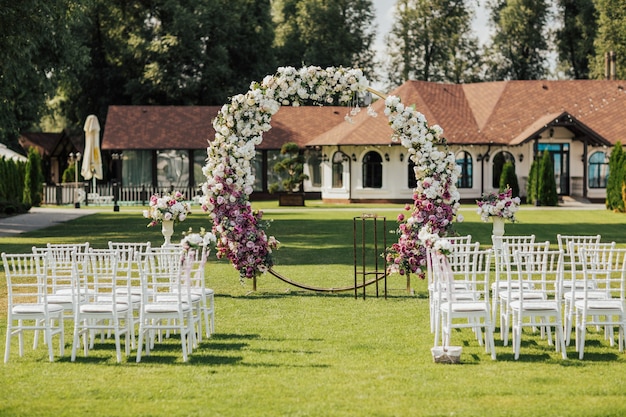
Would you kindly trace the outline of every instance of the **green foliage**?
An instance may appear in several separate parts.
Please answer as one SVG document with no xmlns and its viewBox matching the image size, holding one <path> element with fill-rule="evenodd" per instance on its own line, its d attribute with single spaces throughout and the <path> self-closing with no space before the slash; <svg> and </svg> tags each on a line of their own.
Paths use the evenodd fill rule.
<svg viewBox="0 0 626 417">
<path fill-rule="evenodd" d="M 429 81 L 468 82 L 477 81 L 478 77 L 477 71 L 482 64 L 478 52 L 478 40 L 471 32 L 472 11 L 468 7 L 467 1 L 459 0 L 405 0 L 396 2 L 395 14 L 396 18 L 387 40 L 387 49 L 390 55 L 390 62 L 388 76 L 390 86 L 395 87 L 410 79 Z"/>
<path fill-rule="evenodd" d="M 275 44 L 277 61 L 282 65 L 290 65 L 298 68 L 304 65 L 317 65 L 322 67 L 341 66 L 361 68 L 371 80 L 375 79 L 373 45 L 375 38 L 374 16 L 375 11 L 372 0 L 352 0 L 332 1 L 310 0 L 280 0 L 273 3 L 276 26 Z"/>
<path fill-rule="evenodd" d="M 62 183 L 72 183 L 76 182 L 76 179 L 75 164 L 69 164 L 67 168 L 64 171 L 62 175 Z M 78 181 L 80 182 L 84 180 L 79 168 L 78 173 Z"/>
<path fill-rule="evenodd" d="M 70 36 L 67 10 L 74 10 L 74 0 L 22 0 L 14 2 L 2 2 L 0 16 L 0 81 L 0 142 L 15 145 L 20 131 L 32 128 L 40 119 L 46 110 L 48 99 L 54 95 L 59 74 L 63 73 L 70 65 L 74 67 L 80 66 L 80 61 L 73 56 L 76 51 L 77 38 Z"/>
<path fill-rule="evenodd" d="M 515 170 L 515 165 L 511 162 L 506 162 L 503 166 L 502 172 L 500 177 L 499 188 L 501 192 L 507 188 L 511 188 L 513 197 L 519 197 L 520 190 L 519 189 L 519 185 L 517 177 Z"/>
<path fill-rule="evenodd" d="M 43 198 L 43 185 L 44 179 L 42 169 L 42 162 L 41 157 L 38 152 L 34 147 L 30 147 L 28 155 L 28 160 L 26 164 L 24 184 L 23 199 L 24 204 L 31 206 L 40 206 Z"/>
<path fill-rule="evenodd" d="M 526 193 L 527 197 L 526 201 L 528 204 L 532 204 L 536 202 L 538 193 L 537 187 L 538 181 L 538 172 L 540 163 L 538 159 L 534 159 L 531 165 L 527 183 Z"/>
<path fill-rule="evenodd" d="M 549 49 L 546 34 L 546 25 L 548 18 L 548 5 L 546 0 L 495 0 L 491 13 L 491 19 L 495 28 L 491 45 L 487 52 L 488 67 L 487 72 L 487 77 L 492 80 L 512 79 L 517 80 L 531 80 L 543 78 L 547 74 L 546 61 L 546 56 Z"/>
<path fill-rule="evenodd" d="M 622 196 L 622 191 L 624 183 L 624 165 L 626 162 L 626 155 L 623 151 L 622 143 L 618 141 L 615 145 L 609 159 L 609 172 L 606 189 L 606 205 L 607 209 L 623 212 L 625 208 L 624 204 L 624 200 Z"/>
<path fill-rule="evenodd" d="M 272 193 L 278 191 L 282 185 L 282 189 L 288 192 L 293 192 L 300 188 L 303 181 L 309 178 L 306 174 L 303 173 L 305 159 L 301 153 L 298 145 L 292 142 L 286 142 L 281 148 L 281 155 L 286 156 L 273 166 L 273 170 L 284 178 L 281 184 L 274 183 L 270 185 L 269 190 Z"/>
<path fill-rule="evenodd" d="M 26 163 L 21 161 L 17 161 L 0 156 L 0 215 L 10 215 L 24 213 L 30 209 L 30 205 L 23 204 L 22 201 L 24 186 L 24 176 Z"/>
<path fill-rule="evenodd" d="M 594 40 L 595 56 L 591 63 L 591 78 L 602 79 L 605 77 L 605 52 L 615 51 L 616 57 L 616 79 L 621 80 L 626 79 L 626 8 L 623 0 L 594 0 L 594 4 L 597 10 L 597 34 Z"/>
<path fill-rule="evenodd" d="M 538 189 L 538 194 L 537 198 L 540 205 L 545 206 L 558 206 L 558 195 L 556 189 L 556 184 L 552 159 L 548 151 L 543 151 L 539 166 Z"/>
<path fill-rule="evenodd" d="M 576 79 L 589 79 L 589 73 L 590 59 L 593 59 L 595 53 L 594 40 L 596 36 L 597 27 L 596 16 L 596 10 L 593 0 L 559 0 L 558 2 L 562 12 L 563 26 L 556 30 L 555 35 L 559 63 L 566 75 Z"/>
</svg>

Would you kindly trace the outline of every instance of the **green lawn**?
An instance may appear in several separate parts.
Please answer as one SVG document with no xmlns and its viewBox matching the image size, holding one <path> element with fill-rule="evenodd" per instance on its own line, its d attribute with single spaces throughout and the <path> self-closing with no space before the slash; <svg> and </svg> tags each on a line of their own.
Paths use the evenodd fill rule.
<svg viewBox="0 0 626 417">
<path fill-rule="evenodd" d="M 216 334 L 193 352 L 188 363 L 182 363 L 178 338 L 169 339 L 136 365 L 133 356 L 117 365 L 112 341 L 97 345 L 88 358 L 78 357 L 76 363 L 70 363 L 71 329 L 67 324 L 65 357 L 49 364 L 44 346 L 33 351 L 27 342 L 25 358 L 18 358 L 15 343 L 10 363 L 0 366 L 0 416 L 427 416 L 626 416 L 626 357 L 593 329 L 582 361 L 578 360 L 573 345 L 567 349 L 570 359 L 564 362 L 548 343 L 526 330 L 520 360 L 514 361 L 511 347 L 496 340 L 497 361 L 492 361 L 468 330 L 456 331 L 452 342 L 464 346 L 461 365 L 433 364 L 430 352 L 434 337 L 430 334 L 425 283 L 412 277 L 412 295 L 406 292 L 406 277 L 388 277 L 388 298 L 376 298 L 372 287 L 355 299 L 354 292 L 323 294 L 297 290 L 269 275 L 259 277 L 256 293 L 249 282 L 242 286 L 234 269 L 228 263 L 212 259 L 206 270 L 208 282 L 216 292 Z M 277 209 L 275 203 L 262 203 L 267 218 L 274 220 L 269 231 L 283 243 L 276 253 L 276 270 L 290 279 L 316 286 L 339 287 L 354 283 L 353 218 L 367 212 L 385 216 L 390 230 L 402 206 L 321 207 L 314 203 L 303 209 Z M 54 242 L 76 242 L 88 240 L 96 247 L 104 247 L 108 240 L 163 242 L 159 229 L 147 228 L 139 209 L 123 207 L 120 213 L 106 211 L 18 237 L 0 238 L 0 251 L 29 251 L 31 246 Z M 601 210 L 582 211 L 521 208 L 518 224 L 506 224 L 506 234 L 535 233 L 540 240 L 549 240 L 556 246 L 556 234 L 599 234 L 626 247 L 626 216 Z M 469 233 L 488 247 L 492 225 L 480 222 L 471 205 L 461 209 L 466 221 L 455 226 L 460 235 Z M 3 344 L 6 331 L 6 284 L 0 271 L 0 340 Z M 184 228 L 208 226 L 208 217 L 197 212 L 184 223 Z"/>
</svg>

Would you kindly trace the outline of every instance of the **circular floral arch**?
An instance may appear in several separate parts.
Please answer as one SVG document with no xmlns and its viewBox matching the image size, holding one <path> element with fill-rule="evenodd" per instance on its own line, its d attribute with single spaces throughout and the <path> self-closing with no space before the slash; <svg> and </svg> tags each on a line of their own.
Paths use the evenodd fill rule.
<svg viewBox="0 0 626 417">
<path fill-rule="evenodd" d="M 203 172 L 207 179 L 203 186 L 202 209 L 209 213 L 213 223 L 213 232 L 217 237 L 217 257 L 228 257 L 242 278 L 253 278 L 273 267 L 272 252 L 279 244 L 275 238 L 266 234 L 267 223 L 262 218 L 262 212 L 252 210 L 249 197 L 253 190 L 254 177 L 250 164 L 255 156 L 255 146 L 261 143 L 263 133 L 269 131 L 271 117 L 284 105 L 298 106 L 303 103 L 324 104 L 349 104 L 358 94 L 370 89 L 361 70 L 346 68 L 323 68 L 310 66 L 299 69 L 288 67 L 278 68 L 276 74 L 266 76 L 261 83 L 254 82 L 247 93 L 234 96 L 221 109 L 214 121 L 215 139 L 211 141 L 207 150 L 208 157 Z M 385 100 L 385 114 L 393 131 L 392 141 L 399 142 L 407 148 L 410 157 L 414 163 L 417 182 L 413 197 L 414 203 L 406 207 L 410 214 L 399 214 L 398 242 L 385 250 L 390 272 L 424 274 L 426 247 L 451 232 L 451 224 L 458 208 L 460 196 L 455 186 L 459 172 L 454 156 L 448 149 L 440 126 L 429 127 L 424 116 L 412 107 L 403 105 L 398 97 L 388 96 Z"/>
</svg>

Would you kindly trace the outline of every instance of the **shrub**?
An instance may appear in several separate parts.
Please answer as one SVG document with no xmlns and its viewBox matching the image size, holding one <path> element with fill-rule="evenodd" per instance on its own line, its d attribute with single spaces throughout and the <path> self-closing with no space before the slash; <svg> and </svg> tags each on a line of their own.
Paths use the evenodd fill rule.
<svg viewBox="0 0 626 417">
<path fill-rule="evenodd" d="M 289 192 L 299 189 L 303 181 L 309 178 L 306 174 L 303 173 L 304 165 L 304 158 L 300 153 L 298 145 L 292 142 L 286 142 L 281 148 L 280 154 L 286 156 L 286 157 L 273 166 L 273 170 L 277 173 L 284 177 L 281 184 L 275 183 L 270 185 L 269 191 L 273 193 L 279 190 L 281 185 L 283 189 Z"/>
<path fill-rule="evenodd" d="M 44 179 L 42 169 L 42 162 L 41 157 L 37 150 L 33 147 L 30 147 L 28 154 L 28 160 L 26 164 L 26 168 L 23 195 L 23 201 L 25 205 L 40 206 L 43 198 L 43 183 Z"/>
<path fill-rule="evenodd" d="M 622 147 L 621 142 L 618 141 L 614 147 L 609 160 L 609 172 L 606 189 L 606 200 L 605 204 L 607 209 L 624 212 L 625 207 L 622 192 L 624 181 L 624 164 L 626 160 Z"/>
<path fill-rule="evenodd" d="M 508 188 L 511 188 L 513 197 L 519 197 L 520 192 L 519 187 L 517 176 L 515 170 L 515 165 L 511 162 L 506 162 L 503 167 L 502 172 L 500 177 L 499 188 L 500 192 L 501 192 Z"/>
<path fill-rule="evenodd" d="M 537 200 L 537 193 L 539 161 L 538 159 L 534 159 L 532 163 L 530 169 L 527 185 L 526 191 L 527 197 L 526 199 L 528 204 L 534 204 Z"/>
<path fill-rule="evenodd" d="M 540 162 L 538 179 L 539 183 L 539 187 L 538 201 L 541 206 L 558 206 L 558 197 L 556 189 L 556 184 L 554 176 L 554 170 L 550 154 L 547 150 L 544 151 Z"/>
</svg>

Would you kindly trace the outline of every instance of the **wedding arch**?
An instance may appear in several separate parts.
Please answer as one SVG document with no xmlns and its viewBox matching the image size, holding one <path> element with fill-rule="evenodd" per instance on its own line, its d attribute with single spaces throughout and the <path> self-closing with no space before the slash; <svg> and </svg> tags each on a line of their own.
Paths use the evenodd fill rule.
<svg viewBox="0 0 626 417">
<path fill-rule="evenodd" d="M 239 272 L 241 279 L 253 278 L 271 269 L 273 265 L 272 251 L 278 247 L 279 241 L 265 233 L 268 225 L 261 212 L 252 210 L 249 197 L 253 190 L 254 177 L 251 163 L 255 156 L 255 146 L 262 142 L 262 135 L 270 129 L 271 118 L 282 105 L 298 106 L 302 104 L 328 105 L 333 104 L 350 104 L 366 91 L 376 92 L 370 88 L 361 70 L 341 67 L 322 68 L 310 66 L 299 69 L 291 67 L 279 67 L 275 74 L 266 76 L 260 83 L 253 81 L 248 92 L 234 96 L 222 107 L 214 121 L 215 139 L 208 144 L 206 164 L 202 170 L 207 179 L 203 186 L 202 209 L 209 213 L 213 223 L 212 230 L 217 238 L 217 257 L 227 257 Z M 451 232 L 451 226 L 459 205 L 460 196 L 456 188 L 460 168 L 456 165 L 454 155 L 449 151 L 441 128 L 437 125 L 429 126 L 424 116 L 411 106 L 405 106 L 396 96 L 386 96 L 385 101 L 385 114 L 393 131 L 391 141 L 399 142 L 405 147 L 415 166 L 417 185 L 413 194 L 413 204 L 405 207 L 408 213 L 398 215 L 398 241 L 385 250 L 389 273 L 416 273 L 423 278 L 426 265 L 426 248 Z"/>
</svg>

